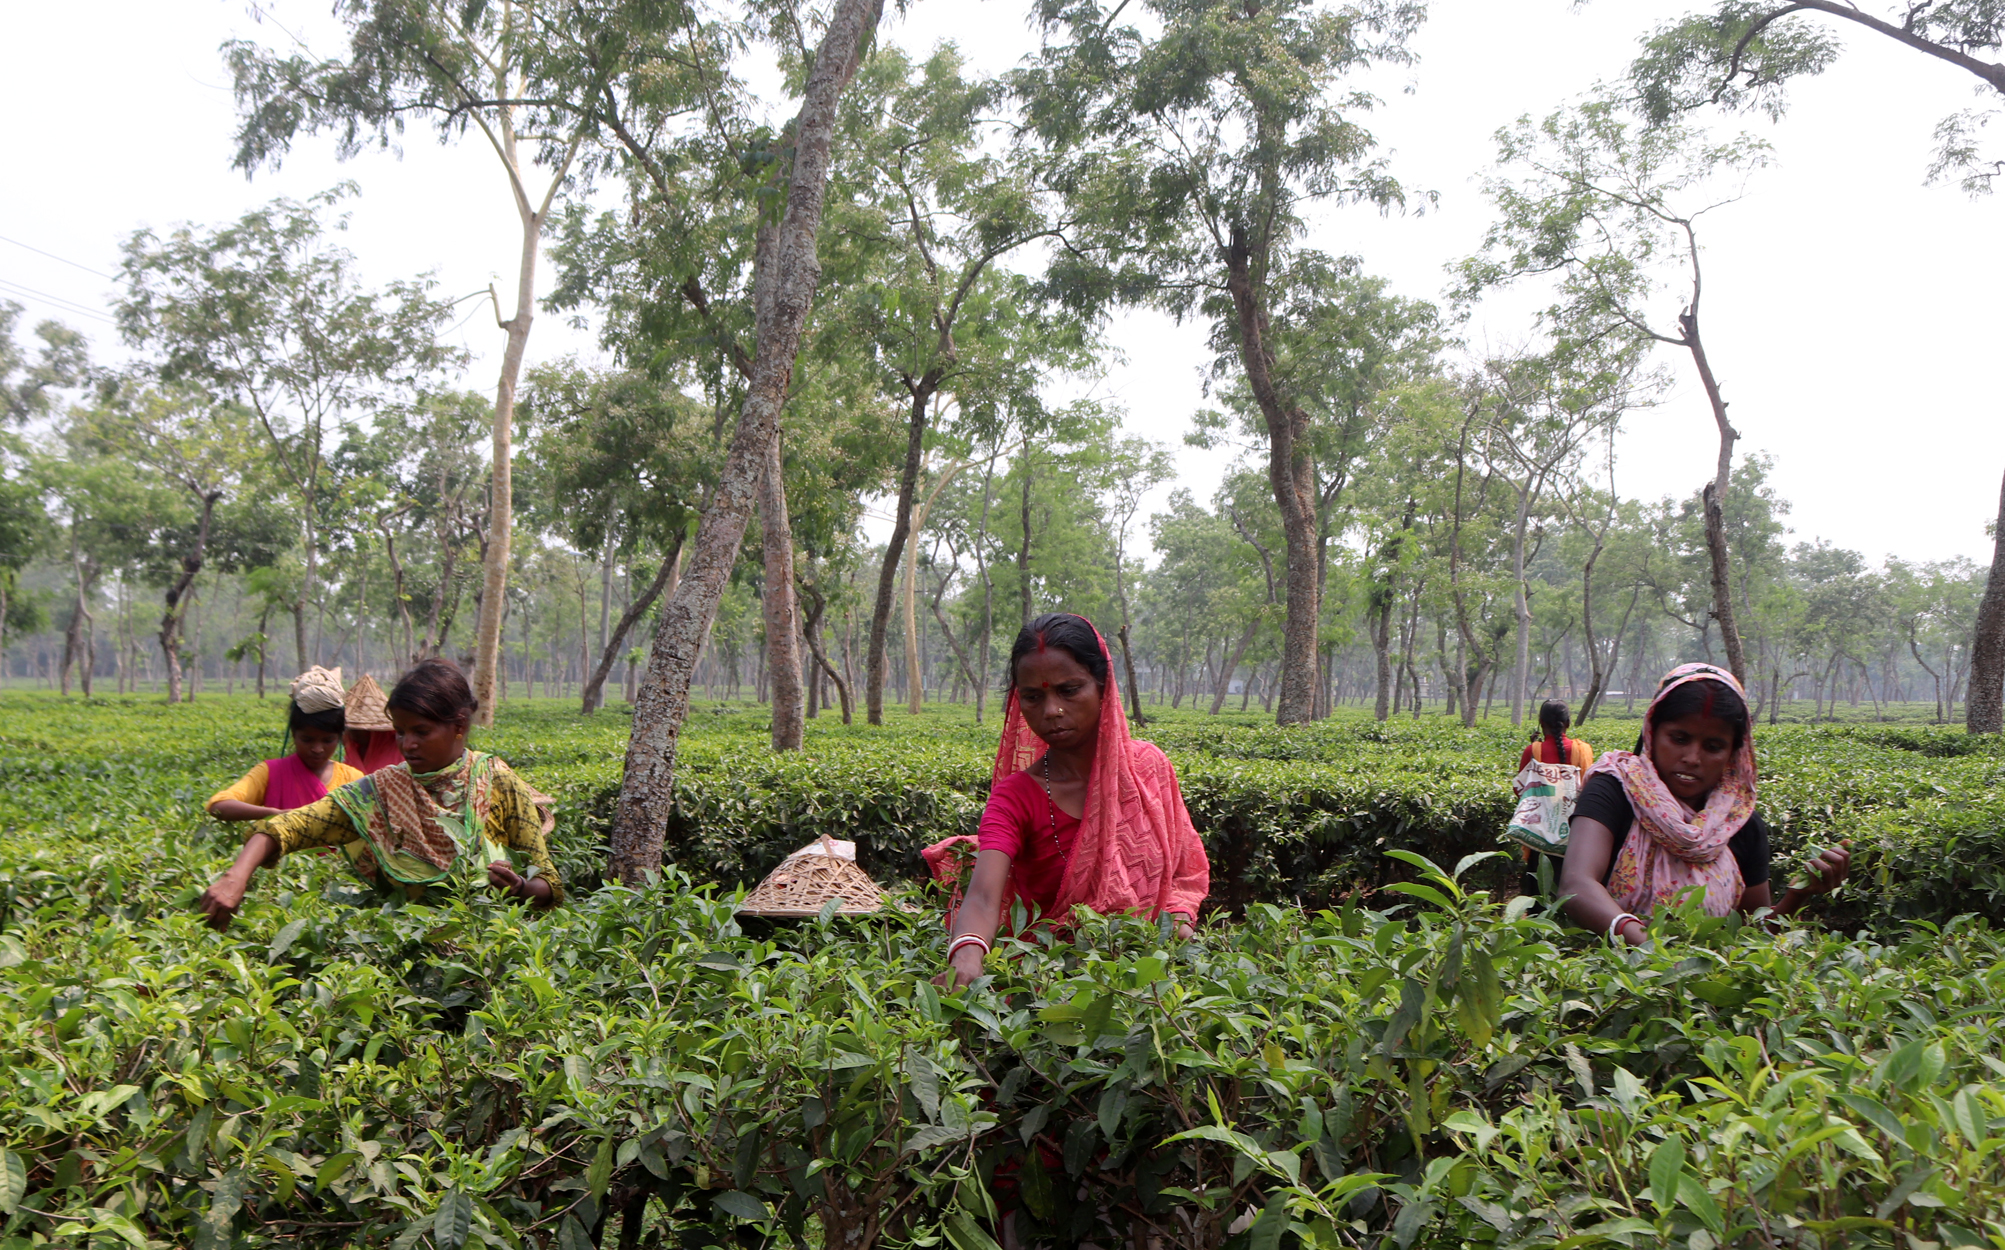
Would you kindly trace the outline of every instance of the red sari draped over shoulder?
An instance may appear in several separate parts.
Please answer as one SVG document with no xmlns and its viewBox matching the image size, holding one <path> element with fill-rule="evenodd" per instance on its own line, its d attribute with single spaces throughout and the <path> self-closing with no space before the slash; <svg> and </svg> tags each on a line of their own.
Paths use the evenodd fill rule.
<svg viewBox="0 0 2005 1250">
<path fill-rule="evenodd" d="M 1172 764 L 1156 745 L 1132 738 L 1106 643 L 1095 630 L 1108 677 L 1102 695 L 1094 761 L 1081 825 L 1059 885 L 1053 916 L 1061 920 L 1082 906 L 1102 915 L 1133 913 L 1153 918 L 1166 911 L 1194 916 L 1209 890 L 1209 860 L 1184 803 Z M 1007 698 L 992 784 L 1031 767 L 1045 754 L 1042 741 L 1028 728 L 1012 688 Z M 927 847 L 921 851 L 936 879 L 951 885 L 958 877 L 959 847 L 972 854 L 977 839 L 958 835 Z M 1003 893 L 1003 921 L 1020 895 L 1013 879 Z"/>
</svg>

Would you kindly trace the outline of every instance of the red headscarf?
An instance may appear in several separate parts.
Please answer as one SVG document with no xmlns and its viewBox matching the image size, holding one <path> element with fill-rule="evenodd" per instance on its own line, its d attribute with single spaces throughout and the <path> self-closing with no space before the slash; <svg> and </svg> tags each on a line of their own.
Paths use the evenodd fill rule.
<svg viewBox="0 0 2005 1250">
<path fill-rule="evenodd" d="M 1107 676 L 1103 689 L 1092 776 L 1080 829 L 1059 887 L 1053 914 L 1063 918 L 1079 905 L 1101 914 L 1138 913 L 1152 918 L 1167 910 L 1194 917 L 1209 888 L 1209 861 L 1183 801 L 1173 767 L 1160 748 L 1131 737 L 1106 641 L 1094 630 Z M 1025 722 L 1013 687 L 1008 695 L 993 777 L 994 784 L 1033 765 L 1044 753 L 1043 744 Z M 956 875 L 952 866 L 955 845 L 976 841 L 964 836 L 944 840 L 922 851 L 936 878 L 947 881 Z M 1004 894 L 1005 915 L 1016 894 L 1013 884 Z"/>
</svg>

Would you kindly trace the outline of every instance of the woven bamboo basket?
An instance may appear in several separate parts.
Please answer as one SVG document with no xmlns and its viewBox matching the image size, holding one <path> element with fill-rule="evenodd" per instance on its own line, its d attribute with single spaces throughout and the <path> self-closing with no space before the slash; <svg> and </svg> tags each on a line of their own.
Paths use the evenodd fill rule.
<svg viewBox="0 0 2005 1250">
<path fill-rule="evenodd" d="M 887 904 L 883 889 L 826 836 L 789 856 L 752 891 L 738 909 L 738 914 L 772 918 L 815 918 L 832 899 L 838 902 L 837 914 L 858 915 L 879 912 Z"/>
</svg>

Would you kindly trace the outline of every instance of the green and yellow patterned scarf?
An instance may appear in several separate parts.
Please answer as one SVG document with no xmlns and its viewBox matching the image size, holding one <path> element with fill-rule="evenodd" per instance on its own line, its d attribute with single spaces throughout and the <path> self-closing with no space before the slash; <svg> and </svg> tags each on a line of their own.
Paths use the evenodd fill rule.
<svg viewBox="0 0 2005 1250">
<path fill-rule="evenodd" d="M 422 897 L 425 888 L 498 860 L 512 861 L 512 855 L 488 836 L 486 826 L 496 768 L 506 767 L 491 754 L 467 749 L 458 761 L 434 773 L 415 774 L 407 763 L 393 764 L 330 793 L 361 836 L 341 848 L 359 878 L 385 892 L 401 887 L 411 899 Z"/>
</svg>

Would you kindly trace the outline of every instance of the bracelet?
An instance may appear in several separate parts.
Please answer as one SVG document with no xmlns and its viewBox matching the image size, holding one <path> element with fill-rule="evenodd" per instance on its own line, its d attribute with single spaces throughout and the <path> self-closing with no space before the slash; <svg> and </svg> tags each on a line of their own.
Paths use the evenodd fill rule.
<svg viewBox="0 0 2005 1250">
<path fill-rule="evenodd" d="M 992 950 L 992 945 L 990 941 L 976 934 L 968 933 L 957 937 L 950 945 L 947 952 L 947 957 L 950 961 L 960 948 L 970 945 L 978 945 L 982 950 L 984 960 Z"/>
<path fill-rule="evenodd" d="M 1621 923 L 1627 920 L 1636 921 L 1639 925 L 1644 923 L 1641 918 L 1631 913 L 1623 912 L 1611 920 L 1605 936 L 1608 944 L 1612 946 L 1617 943 L 1617 930 Z"/>
</svg>

